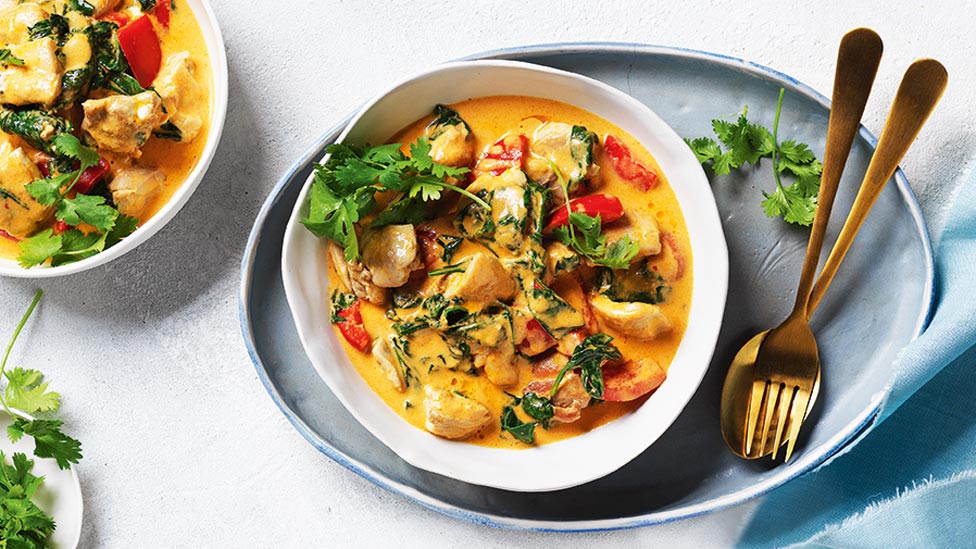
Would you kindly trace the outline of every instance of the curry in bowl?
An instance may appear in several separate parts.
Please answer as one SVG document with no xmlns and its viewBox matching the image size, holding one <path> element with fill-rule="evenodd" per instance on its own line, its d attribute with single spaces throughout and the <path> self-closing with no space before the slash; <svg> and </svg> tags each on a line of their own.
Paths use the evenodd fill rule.
<svg viewBox="0 0 976 549">
<path fill-rule="evenodd" d="M 15 259 L 25 268 L 45 264 L 55 267 L 88 258 L 122 241 L 162 208 L 200 160 L 210 130 L 212 79 L 205 41 L 190 7 L 180 0 L 52 0 L 40 1 L 0 0 L 0 258 Z"/>
<path fill-rule="evenodd" d="M 324 165 L 318 165 L 309 193 L 308 229 L 328 241 L 331 319 L 350 359 L 372 390 L 406 421 L 437 436 L 490 447 L 517 448 L 549 443 L 584 433 L 633 411 L 663 382 L 686 329 L 692 292 L 691 248 L 684 217 L 668 181 L 649 152 L 615 125 L 582 109 L 552 100 L 520 96 L 494 96 L 435 106 L 431 115 L 403 129 L 385 146 L 334 144 Z"/>
</svg>

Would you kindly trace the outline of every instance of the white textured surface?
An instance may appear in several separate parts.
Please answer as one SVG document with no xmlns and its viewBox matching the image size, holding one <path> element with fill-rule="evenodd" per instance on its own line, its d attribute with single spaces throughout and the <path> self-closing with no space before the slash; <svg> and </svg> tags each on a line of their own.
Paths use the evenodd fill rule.
<svg viewBox="0 0 976 549">
<path fill-rule="evenodd" d="M 976 64 L 972 63 L 974 6 L 965 2 L 828 2 L 789 6 L 781 2 L 532 2 L 497 0 L 467 9 L 463 3 L 386 1 L 382 3 L 214 0 L 228 47 L 231 93 L 226 131 L 209 175 L 181 214 L 149 243 L 104 268 L 42 284 L 48 295 L 14 356 L 14 363 L 44 369 L 64 396 L 67 428 L 84 442 L 86 456 L 79 470 L 86 499 L 83 547 L 276 547 L 404 545 L 499 546 L 598 543 L 602 546 L 712 546 L 732 543 L 755 506 L 747 505 L 700 519 L 633 531 L 576 536 L 512 533 L 459 523 L 426 510 L 375 487 L 322 456 L 293 430 L 265 393 L 244 350 L 237 319 L 238 265 L 248 230 L 266 194 L 292 162 L 318 136 L 388 82 L 429 65 L 487 49 L 557 41 L 630 41 L 689 47 L 746 58 L 791 74 L 829 96 L 837 42 L 854 26 L 874 27 L 886 41 L 886 51 L 865 124 L 879 133 L 902 72 L 915 57 L 930 56 L 943 60 L 950 74 L 949 91 L 904 165 L 935 236 L 941 229 L 945 203 L 976 155 Z M 0 279 L 0 332 L 7 335 L 38 283 Z"/>
</svg>

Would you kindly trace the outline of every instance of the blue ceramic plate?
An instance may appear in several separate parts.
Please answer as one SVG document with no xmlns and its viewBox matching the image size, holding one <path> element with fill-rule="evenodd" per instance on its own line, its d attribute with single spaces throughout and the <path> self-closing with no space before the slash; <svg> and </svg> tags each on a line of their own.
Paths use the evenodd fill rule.
<svg viewBox="0 0 976 549">
<path fill-rule="evenodd" d="M 823 380 L 819 402 L 803 431 L 796 457 L 786 466 L 740 460 L 727 450 L 719 430 L 719 395 L 728 364 L 740 346 L 754 333 L 779 323 L 791 308 L 808 232 L 764 216 L 760 206 L 763 191 L 773 187 L 768 165 L 711 180 L 728 243 L 730 258 L 729 292 L 724 323 L 711 366 L 695 397 L 666 433 L 636 459 L 608 477 L 574 488 L 548 493 L 518 493 L 467 484 L 411 467 L 370 434 L 339 403 L 305 356 L 284 298 L 280 269 L 281 244 L 286 223 L 313 163 L 339 133 L 345 122 L 325 134 L 278 183 L 258 216 L 243 260 L 240 311 L 243 334 L 262 383 L 293 425 L 319 450 L 365 478 L 439 512 L 470 521 L 502 527 L 576 531 L 634 527 L 681 519 L 727 507 L 756 497 L 817 466 L 853 438 L 874 415 L 885 394 L 890 367 L 898 351 L 920 333 L 929 317 L 933 288 L 933 265 L 928 235 L 916 201 L 900 170 L 880 197 L 812 324 L 822 348 Z M 710 119 L 749 107 L 751 120 L 771 127 L 779 87 L 787 88 L 779 134 L 808 143 L 822 154 L 828 117 L 827 98 L 784 74 L 741 60 L 699 52 L 630 44 L 559 44 L 493 52 L 475 57 L 517 59 L 581 73 L 613 85 L 648 105 L 683 137 L 710 135 Z M 831 244 L 849 208 L 876 141 L 863 127 L 841 184 L 826 242 Z"/>
</svg>

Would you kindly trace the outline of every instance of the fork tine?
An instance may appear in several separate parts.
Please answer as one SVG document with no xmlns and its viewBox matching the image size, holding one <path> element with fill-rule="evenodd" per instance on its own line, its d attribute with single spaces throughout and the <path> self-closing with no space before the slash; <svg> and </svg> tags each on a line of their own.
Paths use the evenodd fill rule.
<svg viewBox="0 0 976 549">
<path fill-rule="evenodd" d="M 795 392 L 799 388 L 795 387 L 786 387 L 781 396 L 780 400 L 777 425 L 771 459 L 775 460 L 777 455 L 778 449 L 781 445 L 783 441 L 783 432 L 789 416 L 790 405 L 794 398 Z"/>
<path fill-rule="evenodd" d="M 752 391 L 748 406 L 747 417 L 747 423 L 745 433 L 745 445 L 743 453 L 747 456 L 751 454 L 755 431 L 762 406 L 763 399 L 765 394 L 767 383 L 766 381 L 756 380 L 753 383 Z"/>
<path fill-rule="evenodd" d="M 764 417 L 762 425 L 762 435 L 760 440 L 759 453 L 761 456 L 764 451 L 768 441 L 769 430 L 776 410 L 776 405 L 782 390 L 782 384 L 774 383 L 770 382 L 769 390 L 767 396 Z"/>
<path fill-rule="evenodd" d="M 789 438 L 786 453 L 784 459 L 784 463 L 788 463 L 794 448 L 800 428 L 804 420 L 807 409 L 810 399 L 810 391 L 802 389 L 798 387 L 789 416 L 791 421 Z"/>
</svg>

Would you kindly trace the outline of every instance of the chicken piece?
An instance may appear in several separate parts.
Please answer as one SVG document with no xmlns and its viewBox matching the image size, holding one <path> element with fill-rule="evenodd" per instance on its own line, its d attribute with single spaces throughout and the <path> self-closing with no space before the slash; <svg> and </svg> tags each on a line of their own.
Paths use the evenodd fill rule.
<svg viewBox="0 0 976 549">
<path fill-rule="evenodd" d="M 499 387 L 508 387 L 517 383 L 519 378 L 519 369 L 516 363 L 516 357 L 510 343 L 505 343 L 486 353 L 474 355 L 474 366 L 483 368 L 488 379 L 495 385 Z"/>
<path fill-rule="evenodd" d="M 639 216 L 625 210 L 623 217 L 605 228 L 604 233 L 607 237 L 607 245 L 610 245 L 624 236 L 628 236 L 639 245 L 639 250 L 633 261 L 661 253 L 661 234 L 655 217 L 649 214 Z"/>
<path fill-rule="evenodd" d="M 30 28 L 39 22 L 48 18 L 51 14 L 35 2 L 25 3 L 16 0 L 6 2 L 0 1 L 0 46 L 4 47 L 9 44 L 18 44 L 27 42 L 30 38 Z"/>
<path fill-rule="evenodd" d="M 558 169 L 569 191 L 570 197 L 578 194 L 587 186 L 594 186 L 599 180 L 599 167 L 593 159 L 593 147 L 597 140 L 595 135 L 584 127 L 555 122 L 548 122 L 539 126 L 534 132 L 530 146 L 530 153 L 525 165 L 526 174 L 535 182 L 547 186 L 552 192 L 553 204 L 557 206 L 565 203 L 566 197 L 553 166 Z"/>
<path fill-rule="evenodd" d="M 489 409 L 481 403 L 473 399 L 448 390 L 442 389 L 428 385 L 424 387 L 426 415 L 425 426 L 428 431 L 435 435 L 450 439 L 460 439 L 465 438 L 477 432 L 490 422 L 491 416 Z"/>
<path fill-rule="evenodd" d="M 0 12 L 0 36 L 0 46 L 9 50 L 11 56 L 23 61 L 22 65 L 11 63 L 0 63 L 0 103 L 19 106 L 36 104 L 49 109 L 60 94 L 63 67 L 58 55 L 56 41 L 48 39 L 31 40 L 29 36 L 29 28 L 48 16 L 47 12 L 35 4 L 26 4 Z"/>
<path fill-rule="evenodd" d="M 417 238 L 413 225 L 406 224 L 402 225 L 388 225 L 378 229 L 369 229 L 363 233 L 361 240 L 362 262 L 372 275 L 372 283 L 382 288 L 396 288 L 405 284 L 413 271 L 420 269 L 422 265 L 418 252 Z"/>
<path fill-rule="evenodd" d="M 372 273 L 359 261 L 350 262 L 346 260 L 343 247 L 330 241 L 328 245 L 328 253 L 330 262 L 336 270 L 341 284 L 347 292 L 351 292 L 360 298 L 378 305 L 384 305 L 388 298 L 388 289 L 378 287 L 372 280 Z"/>
<path fill-rule="evenodd" d="M 466 301 L 483 302 L 503 301 L 512 298 L 515 294 L 517 287 L 515 282 L 500 261 L 494 256 L 488 253 L 477 253 L 470 258 L 464 272 L 450 275 L 450 280 L 444 294 L 448 300 L 458 297 Z"/>
<path fill-rule="evenodd" d="M 449 166 L 458 167 L 467 167 L 472 163 L 474 156 L 474 138 L 464 123 L 443 125 L 427 128 L 427 135 L 431 147 L 430 156 L 435 162 Z"/>
<path fill-rule="evenodd" d="M 572 423 L 581 418 L 582 409 L 589 405 L 591 398 L 585 389 L 580 376 L 574 372 L 569 372 L 564 375 L 555 394 L 551 400 L 553 407 L 554 415 L 553 420 L 563 423 Z M 522 394 L 534 393 L 541 396 L 546 396 L 551 392 L 555 378 L 534 380 L 527 384 Z"/>
<path fill-rule="evenodd" d="M 91 99 L 82 103 L 85 114 L 82 128 L 91 135 L 99 148 L 128 155 L 137 158 L 141 156 L 140 148 L 144 145 L 151 135 L 153 130 L 167 121 L 167 115 L 163 112 L 161 98 L 150 90 L 132 96 L 122 95 L 112 95 L 102 99 Z"/>
<path fill-rule="evenodd" d="M 396 355 L 393 342 L 394 334 L 390 334 L 376 340 L 373 345 L 372 352 L 380 369 L 397 391 L 403 392 L 405 389 L 405 385 Z"/>
<path fill-rule="evenodd" d="M 96 18 L 106 14 L 112 11 L 120 4 L 121 0 L 86 0 L 94 9 L 92 16 Z"/>
<path fill-rule="evenodd" d="M 672 329 L 671 323 L 658 306 L 639 302 L 615 302 L 602 295 L 595 295 L 591 301 L 592 307 L 601 324 L 614 330 L 624 335 L 643 340 L 651 340 Z"/>
<path fill-rule="evenodd" d="M 516 256 L 522 255 L 526 238 L 524 234 L 529 215 L 525 197 L 527 182 L 525 175 L 521 170 L 510 169 L 499 175 L 486 174 L 479 177 L 467 188 L 470 192 L 477 193 L 483 190 L 491 193 L 488 201 L 491 207 L 490 218 L 492 222 L 490 230 L 485 230 L 486 219 L 478 207 L 481 216 L 463 216 L 460 228 L 464 234 L 480 236 L 494 250 L 500 252 L 507 251 Z"/>
<path fill-rule="evenodd" d="M 26 190 L 25 185 L 43 177 L 41 173 L 22 148 L 13 148 L 9 142 L 3 142 L 0 146 L 0 229 L 15 237 L 24 238 L 33 235 L 51 216 L 54 208 L 42 206 Z"/>
<path fill-rule="evenodd" d="M 558 341 L 557 350 L 559 353 L 566 357 L 571 357 L 578 345 L 579 345 L 585 340 L 588 335 L 584 329 L 580 328 L 572 331 L 567 334 Z"/>
<path fill-rule="evenodd" d="M 118 207 L 120 212 L 126 215 L 142 219 L 148 205 L 161 191 L 166 178 L 163 172 L 157 169 L 137 166 L 133 165 L 121 168 L 115 175 L 108 186 L 114 201 Z"/>
<path fill-rule="evenodd" d="M 195 78 L 195 64 L 188 52 L 184 51 L 169 56 L 153 83 L 153 87 L 160 95 L 170 117 L 169 121 L 181 131 L 181 142 L 187 143 L 193 140 L 199 133 L 203 124 L 202 115 L 205 98 L 202 88 Z"/>
<path fill-rule="evenodd" d="M 438 104 L 434 109 L 433 114 L 436 118 L 425 128 L 425 134 L 431 146 L 430 157 L 437 163 L 455 167 L 467 167 L 472 163 L 474 156 L 474 137 L 469 127 L 456 111 L 446 106 Z"/>
<path fill-rule="evenodd" d="M 558 352 L 554 352 L 546 355 L 532 363 L 532 375 L 538 378 L 554 378 L 558 373 L 569 361 L 569 357 Z"/>
<path fill-rule="evenodd" d="M 517 382 L 519 372 L 515 354 L 514 320 L 510 317 L 508 312 L 493 314 L 481 314 L 469 325 L 464 327 L 464 333 L 470 343 L 472 356 L 475 367 L 484 369 L 489 381 L 498 386 L 510 386 Z"/>
<path fill-rule="evenodd" d="M 536 281 L 528 280 L 523 281 L 526 303 L 530 312 L 555 339 L 560 340 L 569 333 L 585 325 L 585 321 L 581 313 L 568 302 L 551 289 Z"/>
</svg>

